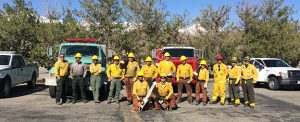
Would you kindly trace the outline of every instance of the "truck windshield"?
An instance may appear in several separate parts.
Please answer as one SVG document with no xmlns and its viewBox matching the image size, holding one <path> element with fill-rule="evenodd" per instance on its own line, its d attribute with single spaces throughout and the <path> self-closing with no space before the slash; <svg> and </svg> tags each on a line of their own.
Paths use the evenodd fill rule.
<svg viewBox="0 0 300 122">
<path fill-rule="evenodd" d="M 10 60 L 11 56 L 7 55 L 0 55 L 0 65 L 9 65 Z"/>
<path fill-rule="evenodd" d="M 172 58 L 173 57 L 179 57 L 183 55 L 187 57 L 194 57 L 194 50 L 192 49 L 179 49 L 175 48 L 177 49 L 164 49 L 164 52 L 169 52 Z"/>
<path fill-rule="evenodd" d="M 65 54 L 65 56 L 73 56 L 77 53 L 79 53 L 84 56 L 100 55 L 99 54 L 99 48 L 97 46 L 93 46 L 77 45 L 64 45 L 66 46 L 62 46 L 61 49 L 61 53 Z"/>
<path fill-rule="evenodd" d="M 288 64 L 281 60 L 264 60 L 266 66 L 269 67 L 290 67 Z"/>
</svg>

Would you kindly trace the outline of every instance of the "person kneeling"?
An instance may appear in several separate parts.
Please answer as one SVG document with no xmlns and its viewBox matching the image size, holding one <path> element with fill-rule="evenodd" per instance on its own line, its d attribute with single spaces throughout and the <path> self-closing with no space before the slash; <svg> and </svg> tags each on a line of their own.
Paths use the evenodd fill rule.
<svg viewBox="0 0 300 122">
<path fill-rule="evenodd" d="M 134 111 L 138 111 L 141 110 L 142 105 L 142 101 L 143 99 L 147 94 L 149 90 L 149 86 L 147 82 L 145 81 L 143 75 L 145 75 L 141 72 L 137 73 L 137 81 L 134 82 L 133 89 L 133 104 L 134 108 L 133 109 Z M 145 104 L 147 104 L 146 102 Z"/>
<path fill-rule="evenodd" d="M 154 95 L 155 102 L 155 106 L 154 110 L 161 110 L 163 108 L 165 110 L 169 110 L 170 107 L 172 110 L 176 110 L 177 108 L 177 106 L 175 102 L 176 100 L 175 95 L 173 93 L 173 88 L 171 84 L 172 83 L 166 82 L 166 79 L 167 75 L 163 74 L 161 74 L 160 79 L 161 77 L 161 82 L 159 82 L 156 86 L 158 90 L 159 94 L 162 97 L 156 98 Z"/>
</svg>

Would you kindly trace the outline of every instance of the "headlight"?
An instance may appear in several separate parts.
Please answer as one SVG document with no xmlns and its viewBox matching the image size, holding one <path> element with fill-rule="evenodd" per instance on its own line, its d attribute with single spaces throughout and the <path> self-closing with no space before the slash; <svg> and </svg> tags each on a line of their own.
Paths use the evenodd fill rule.
<svg viewBox="0 0 300 122">
<path fill-rule="evenodd" d="M 283 78 L 288 78 L 288 73 L 286 72 L 279 72 L 279 76 L 281 76 Z"/>
</svg>

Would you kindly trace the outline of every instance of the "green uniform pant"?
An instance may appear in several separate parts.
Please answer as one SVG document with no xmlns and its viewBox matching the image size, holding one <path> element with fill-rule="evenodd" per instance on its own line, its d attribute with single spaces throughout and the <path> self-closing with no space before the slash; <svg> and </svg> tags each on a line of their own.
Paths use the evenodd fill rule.
<svg viewBox="0 0 300 122">
<path fill-rule="evenodd" d="M 90 80 L 90 82 L 92 89 L 94 100 L 99 100 L 99 94 L 101 93 L 99 93 L 101 85 L 101 76 L 97 75 L 91 75 Z"/>
<path fill-rule="evenodd" d="M 111 79 L 110 85 L 110 89 L 109 93 L 108 100 L 111 100 L 113 97 L 115 100 L 119 100 L 119 97 L 122 86 L 121 81 L 121 79 L 113 79 L 112 81 Z"/>
<path fill-rule="evenodd" d="M 62 76 L 61 75 L 61 79 L 56 81 L 57 82 L 56 91 L 56 102 L 60 102 L 60 99 L 64 100 L 62 101 L 66 100 L 66 86 L 67 78 Z"/>
<path fill-rule="evenodd" d="M 78 87 L 79 85 L 80 95 L 81 93 L 81 98 L 82 100 L 86 100 L 86 94 L 85 87 L 84 78 L 81 76 L 77 76 L 73 77 L 72 83 L 72 87 L 73 93 L 72 92 L 73 100 L 77 100 L 78 98 L 77 93 Z"/>
<path fill-rule="evenodd" d="M 230 77 L 228 85 L 229 92 L 229 96 L 231 99 L 231 101 L 239 104 L 240 94 L 239 84 L 235 84 L 236 80 L 236 78 L 232 78 L 232 80 Z"/>
<path fill-rule="evenodd" d="M 243 78 L 241 85 L 242 85 L 242 86 L 244 98 L 245 104 L 251 103 L 255 103 L 255 96 L 253 82 L 252 84 L 253 79 L 244 80 Z"/>
</svg>

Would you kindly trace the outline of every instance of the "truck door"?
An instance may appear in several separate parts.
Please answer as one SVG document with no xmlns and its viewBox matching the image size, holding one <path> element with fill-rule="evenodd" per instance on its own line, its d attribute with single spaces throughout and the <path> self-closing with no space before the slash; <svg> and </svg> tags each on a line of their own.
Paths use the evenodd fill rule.
<svg viewBox="0 0 300 122">
<path fill-rule="evenodd" d="M 258 81 L 267 81 L 266 78 L 266 70 L 264 65 L 259 62 L 260 61 L 255 60 L 253 63 L 253 64 L 256 68 L 258 72 Z"/>
<path fill-rule="evenodd" d="M 14 85 L 20 83 L 21 81 L 22 76 L 21 75 L 21 71 L 23 70 L 21 66 L 22 66 L 20 61 L 18 57 L 19 56 L 13 56 L 12 61 L 12 71 L 10 75 L 11 75 L 12 85 Z"/>
<path fill-rule="evenodd" d="M 30 74 L 34 72 L 30 70 L 33 68 L 26 67 L 24 59 L 20 54 L 19 56 L 17 56 L 19 60 L 21 63 L 21 70 L 20 75 L 22 78 L 21 77 L 22 82 L 28 81 L 32 80 L 31 79 L 32 74 Z"/>
</svg>

